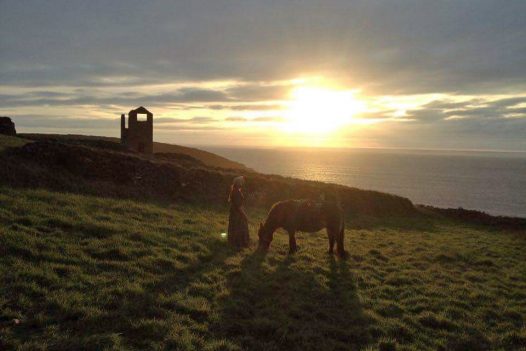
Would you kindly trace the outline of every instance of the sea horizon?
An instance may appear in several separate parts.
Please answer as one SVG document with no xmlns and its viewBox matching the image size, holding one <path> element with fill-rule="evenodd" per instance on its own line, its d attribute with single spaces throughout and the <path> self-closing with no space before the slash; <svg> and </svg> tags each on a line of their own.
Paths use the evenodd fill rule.
<svg viewBox="0 0 526 351">
<path fill-rule="evenodd" d="M 499 216 L 526 217 L 526 180 L 523 175 L 526 174 L 526 152 L 518 151 L 419 150 L 413 149 L 375 148 L 295 148 L 269 147 L 264 148 L 250 147 L 221 147 L 201 146 L 202 149 L 241 163 L 258 172 L 338 184 L 368 190 L 384 192 L 409 198 L 415 204 L 447 208 L 461 208 L 480 211 Z"/>
<path fill-rule="evenodd" d="M 297 146 L 275 145 L 239 145 L 217 144 L 200 144 L 184 143 L 180 146 L 199 148 L 204 150 L 209 149 L 265 149 L 272 150 L 276 149 L 293 150 L 340 150 L 344 151 L 361 150 L 371 150 L 400 151 L 425 152 L 460 153 L 464 152 L 469 153 L 500 153 L 523 154 L 526 158 L 526 150 L 504 149 L 480 149 L 458 148 L 425 148 L 403 147 L 390 147 L 386 146 L 370 147 L 361 146 L 363 147 L 323 146 Z M 171 144 L 178 144 L 177 142 L 167 141 L 154 141 L 157 142 Z"/>
</svg>

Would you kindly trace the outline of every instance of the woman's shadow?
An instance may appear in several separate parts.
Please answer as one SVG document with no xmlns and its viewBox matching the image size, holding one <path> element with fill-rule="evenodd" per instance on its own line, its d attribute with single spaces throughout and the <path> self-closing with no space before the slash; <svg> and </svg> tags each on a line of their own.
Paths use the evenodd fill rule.
<svg viewBox="0 0 526 351">
<path fill-rule="evenodd" d="M 214 332 L 248 350 L 336 350 L 363 349 L 370 341 L 367 318 L 363 314 L 355 284 L 355 280 L 346 261 L 338 260 L 329 255 L 319 265 L 313 264 L 308 256 L 267 256 L 263 253 L 255 252 L 242 261 L 240 270 L 231 273 L 228 277 L 228 286 L 230 294 L 221 301 L 219 308 L 220 315 L 216 324 L 212 326 Z"/>
</svg>

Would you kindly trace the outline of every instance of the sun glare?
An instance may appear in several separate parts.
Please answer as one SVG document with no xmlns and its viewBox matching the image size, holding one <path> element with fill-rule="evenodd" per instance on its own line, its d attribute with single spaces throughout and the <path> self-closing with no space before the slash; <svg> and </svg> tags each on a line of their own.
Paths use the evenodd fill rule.
<svg viewBox="0 0 526 351">
<path fill-rule="evenodd" d="M 333 90 L 325 88 L 307 87 L 298 87 L 291 92 L 291 100 L 285 113 L 286 124 L 284 122 L 284 130 L 291 132 L 319 134 L 332 132 L 340 128 L 345 125 L 351 124 L 353 120 L 353 116 L 365 110 L 365 102 L 355 99 L 355 91 L 345 90 Z"/>
</svg>

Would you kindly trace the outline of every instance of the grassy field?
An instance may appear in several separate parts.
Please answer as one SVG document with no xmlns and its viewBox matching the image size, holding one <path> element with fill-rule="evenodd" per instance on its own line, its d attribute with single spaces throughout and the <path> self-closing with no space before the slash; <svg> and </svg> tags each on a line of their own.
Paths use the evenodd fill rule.
<svg viewBox="0 0 526 351">
<path fill-rule="evenodd" d="M 0 187 L 0 349 L 43 350 L 331 350 L 516 350 L 526 347 L 526 254 L 524 233 L 507 233 L 464 226 L 435 219 L 405 226 L 401 223 L 370 223 L 366 226 L 350 221 L 345 240 L 350 257 L 344 261 L 328 256 L 325 233 L 299 235 L 300 252 L 288 257 L 287 237 L 277 234 L 268 254 L 255 253 L 254 247 L 238 252 L 230 249 L 220 234 L 227 228 L 227 209 L 199 208 L 186 205 L 162 205 L 57 193 L 40 190 L 15 190 Z M 251 210 L 251 238 L 255 240 L 255 227 L 264 212 Z"/>
</svg>

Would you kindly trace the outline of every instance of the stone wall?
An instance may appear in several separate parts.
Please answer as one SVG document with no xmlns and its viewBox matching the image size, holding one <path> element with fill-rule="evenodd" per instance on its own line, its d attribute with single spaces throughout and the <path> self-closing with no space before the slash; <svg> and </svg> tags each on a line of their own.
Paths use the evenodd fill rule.
<svg viewBox="0 0 526 351">
<path fill-rule="evenodd" d="M 0 117 L 0 134 L 8 135 L 12 136 L 16 136 L 16 132 L 15 125 L 12 121 L 10 117 Z"/>
<path fill-rule="evenodd" d="M 138 152 L 151 154 L 153 151 L 153 114 L 141 106 L 138 108 L 129 112 L 128 119 L 128 129 L 125 125 L 125 115 L 121 115 L 121 143 L 127 146 L 128 149 Z M 137 121 L 137 114 L 146 114 L 147 118 L 146 121 Z"/>
</svg>

